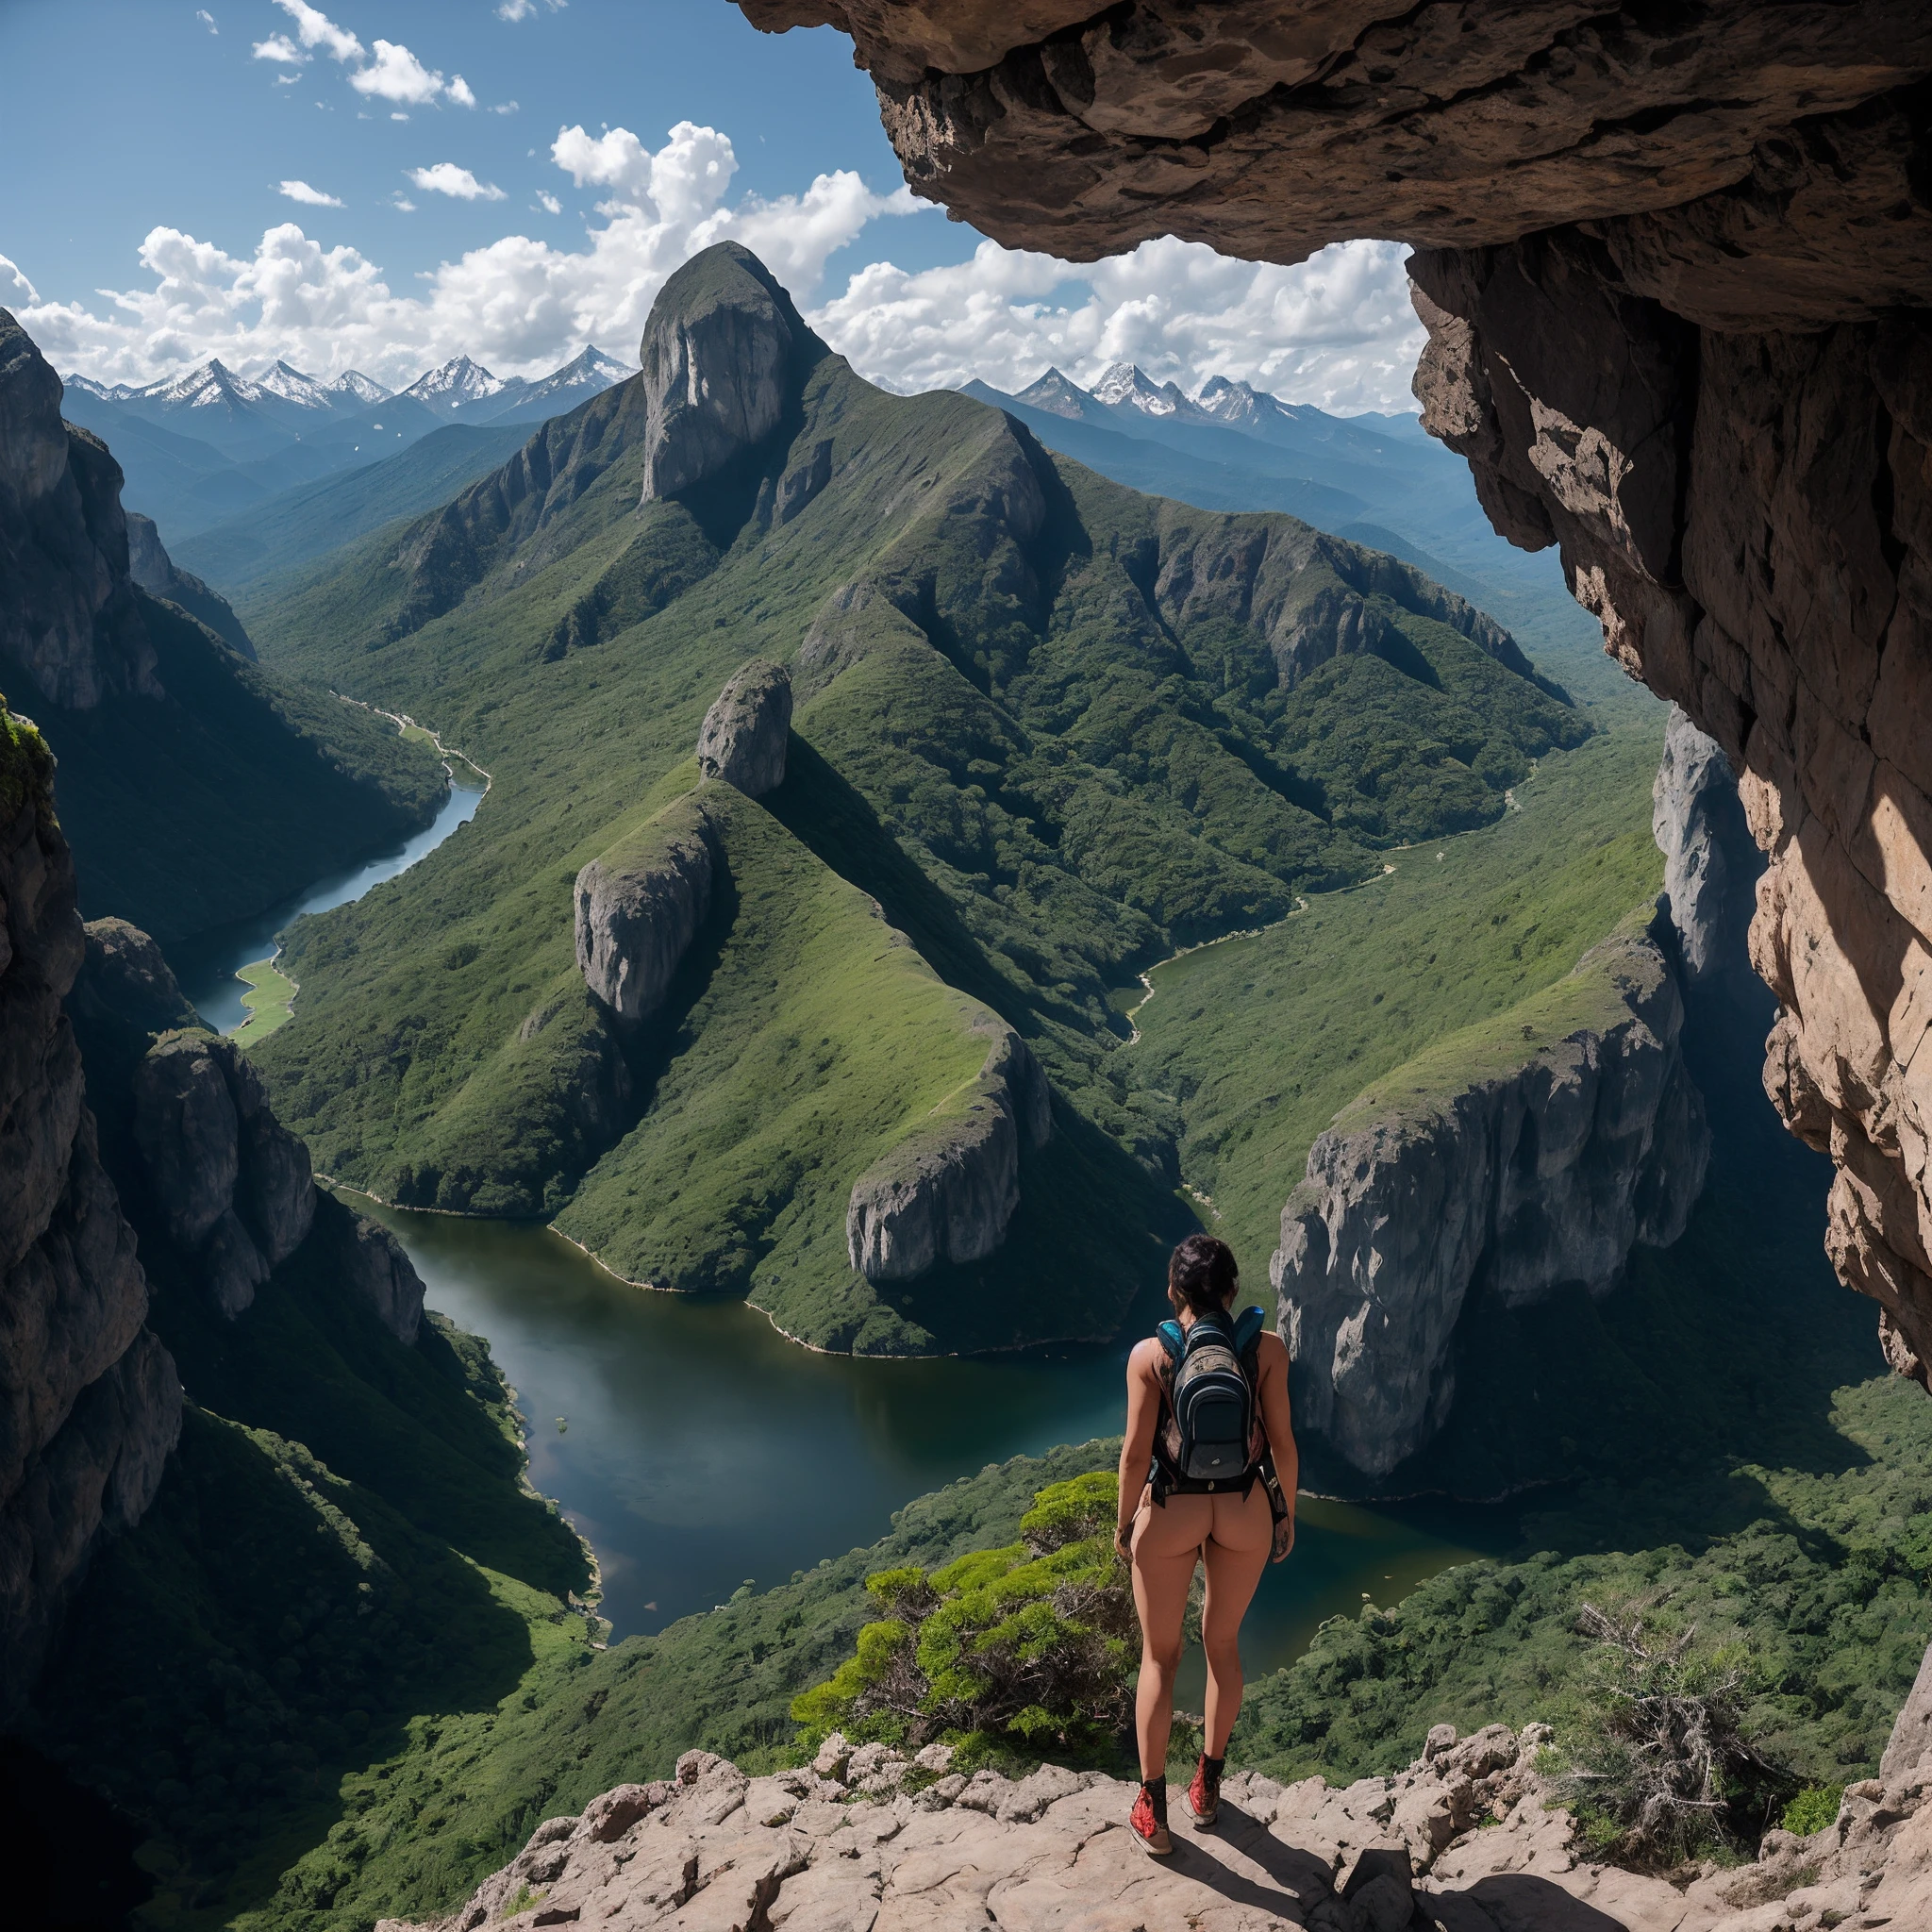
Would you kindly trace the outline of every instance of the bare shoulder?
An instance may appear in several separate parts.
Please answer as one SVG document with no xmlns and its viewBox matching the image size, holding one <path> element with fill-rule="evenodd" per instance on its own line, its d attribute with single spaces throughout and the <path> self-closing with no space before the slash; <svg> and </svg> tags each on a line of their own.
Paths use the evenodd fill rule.
<svg viewBox="0 0 1932 1932">
<path fill-rule="evenodd" d="M 1128 1357 L 1127 1372 L 1130 1379 L 1158 1380 L 1159 1368 L 1165 1357 L 1166 1352 L 1158 1337 L 1148 1337 L 1137 1343 Z"/>
<path fill-rule="evenodd" d="M 1264 1372 L 1276 1368 L 1286 1371 L 1290 1362 L 1289 1352 L 1284 1339 L 1275 1331 L 1263 1329 L 1257 1338 L 1257 1363 Z"/>
</svg>

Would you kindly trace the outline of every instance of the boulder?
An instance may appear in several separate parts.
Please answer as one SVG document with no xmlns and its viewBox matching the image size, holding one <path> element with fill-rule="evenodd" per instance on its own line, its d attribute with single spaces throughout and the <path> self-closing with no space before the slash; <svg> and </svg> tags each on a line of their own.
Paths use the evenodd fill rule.
<svg viewBox="0 0 1932 1932">
<path fill-rule="evenodd" d="M 84 961 L 69 997 L 70 1011 L 112 1019 L 147 1036 L 199 1024 L 197 1013 L 183 992 L 158 944 L 145 932 L 123 919 L 109 917 L 87 922 Z"/>
<path fill-rule="evenodd" d="M 987 1014 L 976 1030 L 994 1030 L 996 1038 L 972 1088 L 958 1108 L 921 1126 L 874 1162 L 854 1186 L 845 1224 L 851 1266 L 874 1283 L 913 1279 L 941 1262 L 963 1263 L 985 1258 L 1002 1242 L 1020 1198 L 1018 1174 L 1020 1146 L 1040 1147 L 1052 1132 L 1049 1085 L 1029 1047 L 1011 1030 Z"/>
<path fill-rule="evenodd" d="M 747 664 L 729 680 L 705 717 L 697 746 L 697 763 L 704 778 L 730 783 L 749 797 L 760 797 L 784 782 L 792 701 L 790 676 L 784 667 L 759 658 Z"/>
<path fill-rule="evenodd" d="M 710 909 L 714 871 L 724 862 L 720 842 L 700 797 L 691 793 L 664 808 L 636 833 L 613 845 L 580 870 L 574 890 L 575 949 L 578 969 L 590 991 L 620 1021 L 634 1022 L 647 1017 L 662 1004 L 675 975 Z"/>
</svg>

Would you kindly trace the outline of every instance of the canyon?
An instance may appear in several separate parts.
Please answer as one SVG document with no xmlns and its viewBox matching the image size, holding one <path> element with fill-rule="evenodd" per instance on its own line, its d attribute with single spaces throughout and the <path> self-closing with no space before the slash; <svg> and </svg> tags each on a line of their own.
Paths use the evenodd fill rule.
<svg viewBox="0 0 1932 1932">
<path fill-rule="evenodd" d="M 1078 1 L 888 8 L 848 0 L 740 0 L 760 27 L 829 24 L 851 35 L 910 184 L 1005 244 L 1090 258 L 1164 233 L 1284 263 L 1357 234 L 1404 239 L 1427 346 L 1415 380 L 1426 427 L 1469 459 L 1491 521 L 1522 548 L 1557 547 L 1574 594 L 1601 620 L 1608 651 L 1715 740 L 1737 769 L 1752 833 L 1771 860 L 1752 928 L 1753 959 L 1781 1002 L 1765 1086 L 1790 1129 L 1835 1161 L 1829 1251 L 1841 1280 L 1877 1300 L 1886 1352 L 1902 1374 L 1932 1376 L 1932 205 L 1924 173 L 1932 28 L 1923 8 L 1896 4 L 1766 8 L 1724 0 L 1646 16 L 1557 5 L 1494 17 L 1472 6 L 1196 8 L 1175 0 L 1138 0 L 1098 14 Z"/>
</svg>

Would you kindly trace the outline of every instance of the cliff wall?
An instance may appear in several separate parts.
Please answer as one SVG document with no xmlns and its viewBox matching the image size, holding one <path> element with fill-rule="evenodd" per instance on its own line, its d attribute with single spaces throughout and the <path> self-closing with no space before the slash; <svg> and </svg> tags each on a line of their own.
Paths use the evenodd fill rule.
<svg viewBox="0 0 1932 1932">
<path fill-rule="evenodd" d="M 1313 1143 L 1304 1180 L 1288 1200 L 1271 1272 L 1293 1363 L 1296 1416 L 1366 1475 L 1383 1476 L 1425 1444 L 1446 1420 L 1455 1396 L 1455 1338 L 1466 1303 L 1477 1293 L 1523 1307 L 1573 1282 L 1601 1295 L 1614 1287 L 1634 1244 L 1666 1246 L 1680 1236 L 1702 1185 L 1710 1147 L 1702 1101 L 1678 1051 L 1684 1007 L 1671 966 L 1649 935 L 1624 932 L 1600 944 L 1549 991 L 1384 1077 Z"/>
<path fill-rule="evenodd" d="M 133 691 L 158 695 L 154 651 L 143 627 L 129 576 L 128 530 L 120 502 L 121 470 L 102 441 L 60 418 L 61 383 L 9 312 L 0 308 L 0 651 L 25 674 L 43 701 L 85 710 L 113 691 Z"/>
<path fill-rule="evenodd" d="M 1784 1008 L 1769 1047 L 1765 1084 L 1790 1128 L 1836 1162 L 1828 1248 L 1843 1280 L 1880 1301 L 1882 1338 L 1899 1369 L 1932 1382 L 1932 12 L 1901 0 L 1768 8 L 1732 0 L 1608 15 L 1587 7 L 1192 6 L 1183 0 L 880 6 L 870 0 L 740 0 L 760 26 L 830 23 L 851 33 L 910 182 L 1007 245 L 1091 257 L 1166 233 L 1284 263 L 1353 235 L 1409 240 L 1416 305 L 1430 340 L 1415 382 L 1428 429 L 1468 457 L 1491 520 L 1524 548 L 1558 545 L 1572 590 L 1601 619 L 1611 654 L 1714 739 L 1738 770 L 1751 829 L 1771 860 L 1753 929 L 1753 958 Z"/>
<path fill-rule="evenodd" d="M 112 1184 L 100 1162 L 94 1120 L 86 1107 L 79 1048 L 61 1004 L 82 961 L 72 858 L 52 813 L 51 760 L 31 729 L 0 709 L 0 1713 L 25 1696 L 58 1614 L 98 1537 L 135 1523 L 152 1499 L 179 1428 L 181 1393 L 172 1359 L 145 1326 L 148 1288 Z"/>
</svg>

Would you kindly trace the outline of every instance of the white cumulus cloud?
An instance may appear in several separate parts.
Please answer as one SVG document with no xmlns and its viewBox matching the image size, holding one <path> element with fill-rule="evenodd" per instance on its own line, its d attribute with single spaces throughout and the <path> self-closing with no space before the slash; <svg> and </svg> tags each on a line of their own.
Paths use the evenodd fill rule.
<svg viewBox="0 0 1932 1932">
<path fill-rule="evenodd" d="M 38 305 L 39 295 L 33 284 L 9 258 L 0 254 L 0 305 L 18 308 Z"/>
<path fill-rule="evenodd" d="M 279 192 L 284 197 L 304 205 L 340 208 L 344 206 L 341 200 L 311 186 L 304 179 L 284 179 L 279 184 Z"/>
<path fill-rule="evenodd" d="M 469 201 L 482 200 L 498 201 L 506 198 L 505 191 L 491 184 L 480 182 L 471 171 L 447 161 L 408 171 L 408 177 L 418 189 Z"/>
<path fill-rule="evenodd" d="M 462 76 L 458 74 L 450 82 L 446 90 L 446 97 L 458 105 L 467 108 L 474 108 L 477 105 L 475 95 Z"/>
<path fill-rule="evenodd" d="M 366 51 L 355 34 L 339 26 L 306 0 L 275 0 L 275 4 L 294 22 L 303 47 L 311 49 L 321 47 L 339 62 L 363 59 Z"/>
<path fill-rule="evenodd" d="M 0 298 L 18 276 L 10 306 L 56 364 L 106 380 L 148 380 L 214 356 L 246 371 L 281 359 L 331 374 L 354 365 L 398 384 L 461 352 L 508 375 L 546 374 L 590 341 L 621 354 L 633 349 L 663 279 L 694 252 L 730 237 L 762 257 L 824 338 L 868 377 L 901 391 L 952 386 L 974 376 L 1011 391 L 1055 364 L 1088 384 L 1112 360 L 1132 360 L 1191 391 L 1215 372 L 1338 411 L 1413 409 L 1407 391 L 1420 342 L 1398 244 L 1339 243 L 1294 269 L 1243 262 L 1167 238 L 1099 264 L 1075 265 L 984 242 L 965 263 L 914 272 L 893 265 L 882 233 L 873 260 L 827 284 L 827 262 L 880 220 L 919 208 L 903 188 L 876 193 L 849 170 L 822 175 L 796 194 L 730 197 L 737 157 L 722 131 L 684 122 L 654 151 L 627 130 L 560 129 L 551 158 L 579 187 L 602 193 L 598 219 L 573 247 L 511 233 L 409 280 L 398 295 L 376 264 L 350 246 L 324 249 L 292 222 L 268 230 L 253 252 L 235 256 L 170 226 L 153 229 L 140 251 L 147 285 L 105 292 L 100 302 L 46 302 L 9 266 L 0 270 Z M 480 202 L 504 195 L 452 161 L 409 173 L 416 188 Z"/>
<path fill-rule="evenodd" d="M 218 36 L 219 28 L 212 15 L 207 9 L 197 9 L 195 15 L 196 20 L 204 25 L 209 34 Z"/>
<path fill-rule="evenodd" d="M 548 214 L 557 215 L 561 213 L 561 204 L 558 197 L 546 191 L 539 190 L 537 195 L 537 202 Z"/>
<path fill-rule="evenodd" d="M 364 96 L 377 97 L 393 102 L 422 105 L 435 100 L 444 88 L 441 72 L 427 69 L 408 47 L 376 38 L 374 61 L 350 75 L 350 86 Z"/>
<path fill-rule="evenodd" d="M 539 9 L 535 0 L 503 0 L 496 9 L 499 18 L 513 23 L 536 17 Z M 568 0 L 546 0 L 550 11 L 557 11 L 568 4 Z"/>
<path fill-rule="evenodd" d="M 910 274 L 883 261 L 863 268 L 813 318 L 823 335 L 874 378 L 904 391 L 956 386 L 974 375 L 1002 390 L 1018 391 L 1052 366 L 1089 385 L 1113 361 L 1136 361 L 1157 381 L 1174 380 L 1191 391 L 1210 374 L 1223 374 L 1293 400 L 1342 411 L 1410 409 L 1408 384 L 1423 336 L 1408 301 L 1404 245 L 1364 241 L 1332 245 L 1292 269 L 1238 260 L 1170 237 L 1147 242 L 1126 255 L 1078 267 L 984 242 L 966 263 Z"/>
<path fill-rule="evenodd" d="M 311 58 L 284 34 L 273 33 L 264 41 L 253 43 L 253 58 L 292 65 L 304 64 Z"/>
</svg>

